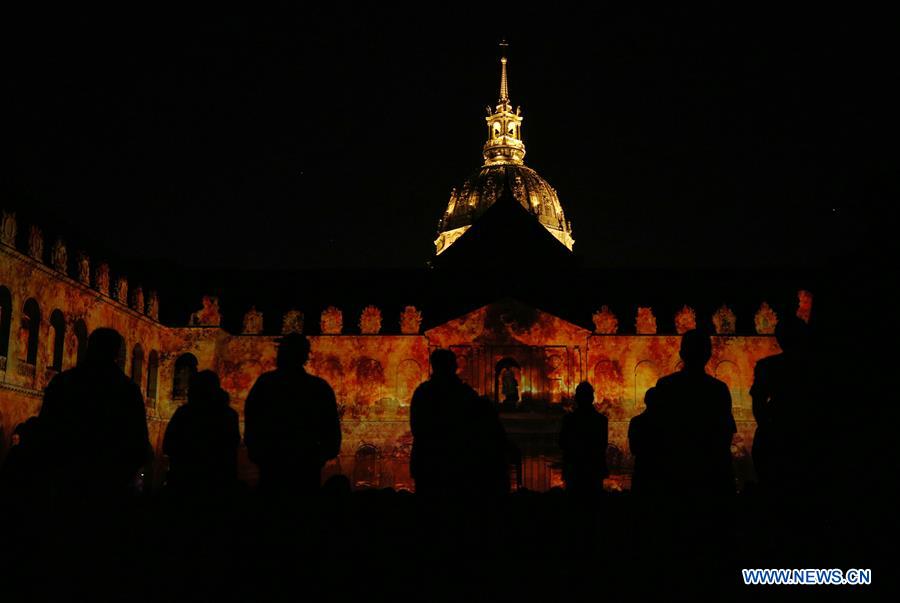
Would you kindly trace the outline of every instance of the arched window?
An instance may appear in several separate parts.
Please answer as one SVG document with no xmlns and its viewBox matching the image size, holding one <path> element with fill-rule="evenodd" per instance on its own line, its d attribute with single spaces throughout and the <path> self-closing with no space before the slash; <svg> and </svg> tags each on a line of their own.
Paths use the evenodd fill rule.
<svg viewBox="0 0 900 603">
<path fill-rule="evenodd" d="M 197 372 L 198 361 L 193 354 L 187 353 L 177 357 L 174 368 L 173 393 L 173 399 L 185 399 L 187 396 L 190 379 L 193 374 Z"/>
<path fill-rule="evenodd" d="M 24 304 L 22 317 L 19 334 L 19 340 L 20 350 L 24 352 L 23 357 L 26 363 L 31 365 L 35 365 L 37 361 L 41 315 L 40 309 L 36 301 L 31 297 Z"/>
<path fill-rule="evenodd" d="M 159 358 L 158 354 L 155 350 L 151 350 L 148 359 L 147 388 L 146 393 L 146 401 L 149 406 L 155 406 L 155 402 L 157 397 L 158 385 L 158 378 Z"/>
<path fill-rule="evenodd" d="M 131 371 L 131 375 L 132 379 L 138 386 L 142 385 L 144 354 L 142 346 L 140 344 L 136 344 L 132 352 Z"/>
<path fill-rule="evenodd" d="M 12 301 L 10 292 L 8 288 L 0 286 L 0 359 L 0 370 L 5 369 L 6 359 L 8 355 L 12 305 Z"/>
<path fill-rule="evenodd" d="M 50 323 L 52 339 L 52 360 L 50 368 L 56 371 L 61 371 L 63 367 L 63 360 L 65 336 L 65 320 L 63 314 L 59 309 L 55 309 L 50 316 Z"/>
<path fill-rule="evenodd" d="M 75 358 L 76 366 L 81 364 L 85 357 L 88 334 L 86 324 L 83 319 L 80 319 L 75 322 L 73 329 L 76 343 L 76 354 Z"/>
</svg>

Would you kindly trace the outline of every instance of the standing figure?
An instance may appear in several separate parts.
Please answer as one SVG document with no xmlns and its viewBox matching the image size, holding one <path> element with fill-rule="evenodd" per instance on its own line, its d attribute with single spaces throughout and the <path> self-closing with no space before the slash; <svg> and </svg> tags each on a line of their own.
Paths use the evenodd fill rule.
<svg viewBox="0 0 900 603">
<path fill-rule="evenodd" d="M 151 454 L 144 404 L 140 389 L 117 364 L 122 339 L 116 331 L 106 328 L 99 328 L 89 335 L 85 361 L 80 365 L 59 374 L 47 386 L 39 415 L 42 456 L 51 485 L 59 495 L 65 496 L 109 498 L 129 494 L 139 471 Z"/>
<path fill-rule="evenodd" d="M 645 394 L 644 402 L 646 407 L 644 411 L 630 420 L 628 432 L 629 445 L 634 461 L 634 468 L 632 478 L 632 491 L 637 494 L 658 493 L 662 490 L 661 477 L 661 469 L 664 460 L 661 455 L 662 426 L 658 418 L 657 400 L 659 396 L 656 387 L 651 387 Z"/>
<path fill-rule="evenodd" d="M 517 380 L 511 367 L 505 367 L 501 373 L 501 387 L 503 395 L 503 407 L 514 411 L 519 401 L 519 389 Z"/>
<path fill-rule="evenodd" d="M 659 424 L 663 431 L 660 439 L 661 455 L 665 465 L 661 469 L 662 477 L 670 490 L 705 494 L 726 494 L 735 492 L 731 453 L 732 436 L 736 432 L 730 392 L 726 384 L 706 373 L 705 367 L 712 354 L 712 344 L 710 336 L 697 330 L 689 330 L 681 337 L 680 356 L 684 365 L 682 370 L 659 379 L 656 386 L 659 399 L 657 403 Z"/>
<path fill-rule="evenodd" d="M 458 378 L 456 356 L 451 350 L 437 349 L 431 355 L 432 377 L 418 386 L 413 395 L 410 407 L 410 421 L 413 440 L 410 463 L 410 469 L 418 494 L 428 496 L 444 496 L 452 494 L 473 495 L 499 493 L 508 488 L 506 450 L 507 446 L 505 433 L 496 411 L 489 400 L 479 398 L 475 390 Z"/>
<path fill-rule="evenodd" d="M 775 326 L 775 337 L 783 353 L 761 359 L 755 366 L 753 383 L 750 392 L 757 429 L 754 437 L 752 453 L 755 468 L 761 485 L 777 488 L 784 488 L 794 482 L 802 483 L 804 475 L 812 467 L 817 448 L 807 434 L 814 434 L 815 430 L 810 428 L 811 421 L 821 411 L 812 404 L 815 381 L 810 352 L 808 325 L 796 316 L 788 315 Z"/>
<path fill-rule="evenodd" d="M 250 460 L 259 465 L 261 490 L 277 494 L 307 494 L 316 492 L 320 486 L 322 468 L 328 460 L 336 457 L 340 451 L 341 435 L 340 421 L 334 391 L 326 381 L 307 372 L 304 367 L 309 358 L 310 346 L 308 339 L 303 335 L 292 333 L 280 338 L 277 352 L 276 369 L 260 376 L 249 393 L 245 403 L 245 440 Z"/>
<path fill-rule="evenodd" d="M 204 370 L 191 376 L 186 404 L 179 407 L 172 416 L 164 436 L 163 451 L 169 458 L 168 486 L 178 493 L 212 494 L 227 492 L 234 487 L 237 481 L 237 456 L 240 439 L 238 412 L 229 406 L 229 396 L 220 386 L 219 379 L 214 371 Z"/>
<path fill-rule="evenodd" d="M 563 418 L 559 439 L 559 443 L 563 456 L 563 478 L 568 492 L 580 497 L 589 497 L 603 493 L 603 479 L 608 476 L 606 457 L 608 442 L 608 418 L 594 407 L 594 388 L 587 382 L 582 382 L 575 389 L 575 410 Z"/>
</svg>

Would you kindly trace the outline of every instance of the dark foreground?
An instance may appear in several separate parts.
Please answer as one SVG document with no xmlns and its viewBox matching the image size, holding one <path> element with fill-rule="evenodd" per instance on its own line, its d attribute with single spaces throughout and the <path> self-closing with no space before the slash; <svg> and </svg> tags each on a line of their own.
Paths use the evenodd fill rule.
<svg viewBox="0 0 900 603">
<path fill-rule="evenodd" d="M 116 505 L 95 503 L 58 508 L 7 502 L 3 511 L 7 526 L 2 563 L 4 591 L 40 600 L 213 600 L 407 600 L 420 601 L 545 600 L 678 600 L 687 595 L 713 596 L 713 600 L 771 600 L 806 595 L 834 600 L 875 597 L 878 580 L 888 578 L 876 565 L 879 555 L 871 519 L 848 510 L 836 500 L 775 500 L 750 493 L 727 502 L 660 499 L 642 500 L 623 493 L 588 503 L 570 500 L 562 490 L 541 494 L 521 492 L 500 500 L 429 501 L 408 493 L 370 490 L 353 493 L 324 492 L 315 498 L 271 500 L 250 492 L 209 500 L 176 498 L 165 493 Z M 740 568 L 873 568 L 873 586 L 779 587 L 743 586 Z"/>
</svg>

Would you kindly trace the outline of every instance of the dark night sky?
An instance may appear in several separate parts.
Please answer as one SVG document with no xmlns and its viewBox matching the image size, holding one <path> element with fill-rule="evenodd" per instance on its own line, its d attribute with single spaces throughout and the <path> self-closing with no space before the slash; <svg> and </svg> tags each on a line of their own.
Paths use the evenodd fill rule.
<svg viewBox="0 0 900 603">
<path fill-rule="evenodd" d="M 490 25 L 486 10 L 455 6 L 442 13 L 408 14 L 379 8 L 231 16 L 209 13 L 31 15 L 7 19 L 3 31 L 7 110 L 3 137 L 11 152 L 3 171 L 3 204 L 114 261 L 211 268 L 269 268 L 421 266 L 433 251 L 434 231 L 451 189 L 480 166 L 484 105 L 496 103 L 498 81 L 497 42 L 504 34 L 510 41 L 510 89 L 513 103 L 523 106 L 527 162 L 556 188 L 575 230 L 576 248 L 588 265 L 626 267 L 817 266 L 871 241 L 869 217 L 889 160 L 865 152 L 883 128 L 879 115 L 892 79 L 884 77 L 888 37 L 875 16 L 696 12 L 641 14 L 608 8 L 555 14 L 524 8 L 501 28 Z"/>
</svg>

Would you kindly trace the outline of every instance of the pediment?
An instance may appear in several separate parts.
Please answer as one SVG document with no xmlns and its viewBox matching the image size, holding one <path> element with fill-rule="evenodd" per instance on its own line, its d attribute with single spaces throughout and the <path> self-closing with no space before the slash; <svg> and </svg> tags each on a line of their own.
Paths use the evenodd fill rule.
<svg viewBox="0 0 900 603">
<path fill-rule="evenodd" d="M 505 300 L 489 304 L 426 331 L 425 335 L 432 346 L 443 347 L 466 344 L 543 346 L 548 344 L 559 345 L 580 345 L 592 334 L 589 330 L 539 309 L 526 305 L 514 300 Z"/>
</svg>

